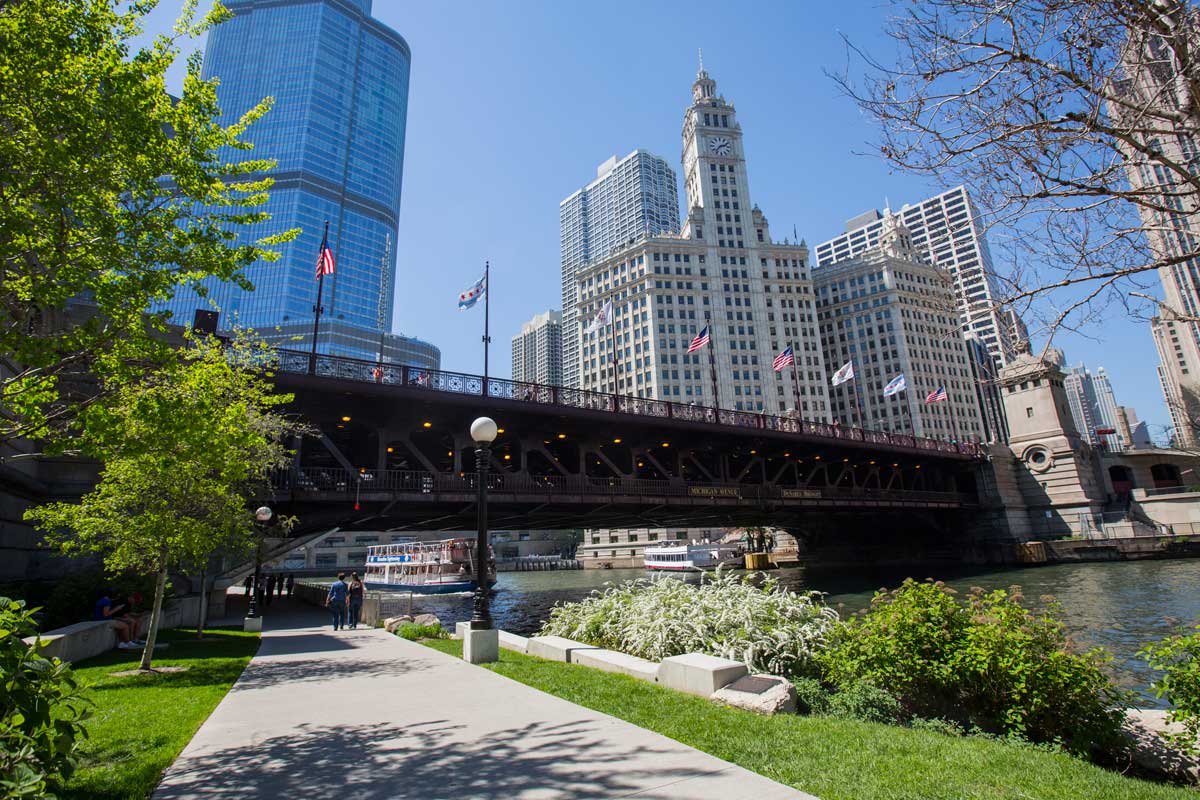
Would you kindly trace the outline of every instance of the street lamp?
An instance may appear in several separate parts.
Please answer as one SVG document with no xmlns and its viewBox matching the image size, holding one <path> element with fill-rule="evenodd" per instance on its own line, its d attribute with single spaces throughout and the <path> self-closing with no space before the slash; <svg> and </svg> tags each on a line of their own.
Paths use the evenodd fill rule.
<svg viewBox="0 0 1200 800">
<path fill-rule="evenodd" d="M 498 425 L 490 417 L 479 417 L 471 424 L 470 434 L 476 445 L 477 515 L 477 530 L 475 568 L 476 587 L 474 597 L 474 610 L 470 624 L 471 630 L 490 630 L 492 626 L 490 617 L 487 578 L 488 572 L 487 478 L 489 466 L 490 447 L 498 432 Z"/>
<path fill-rule="evenodd" d="M 263 540 L 266 526 L 274 516 L 271 508 L 267 506 L 261 506 L 255 512 L 254 516 L 257 535 L 253 589 L 246 617 L 247 620 L 257 620 L 253 623 L 247 622 L 246 629 L 262 630 L 258 604 L 261 598 L 261 565 Z"/>
</svg>

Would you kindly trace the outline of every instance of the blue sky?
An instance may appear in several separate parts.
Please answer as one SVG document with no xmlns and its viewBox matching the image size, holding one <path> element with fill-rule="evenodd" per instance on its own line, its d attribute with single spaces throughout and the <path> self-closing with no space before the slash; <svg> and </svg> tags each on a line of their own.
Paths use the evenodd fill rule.
<svg viewBox="0 0 1200 800">
<path fill-rule="evenodd" d="M 876 2 L 823 3 L 765 0 L 748 5 L 706 0 L 590 3 L 519 0 L 476 2 L 374 0 L 374 15 L 404 36 L 413 51 L 401 217 L 394 330 L 427 339 L 442 348 L 444 369 L 481 372 L 482 309 L 457 312 L 456 295 L 479 277 L 485 258 L 492 264 L 492 374 L 509 375 L 510 338 L 531 315 L 560 305 L 558 203 L 593 178 L 597 164 L 641 147 L 665 157 L 679 171 L 680 131 L 700 46 L 719 91 L 736 106 L 743 129 L 752 196 L 780 239 L 795 227 L 811 246 L 842 231 L 846 220 L 889 199 L 895 208 L 946 188 L 892 170 L 870 152 L 871 125 L 823 72 L 841 70 L 847 59 L 840 33 L 877 55 L 891 50 L 880 30 L 891 6 Z M 1113 314 L 1100 329 L 1057 337 L 1070 362 L 1108 368 L 1119 403 L 1132 406 L 1152 427 L 1169 422 L 1155 372 L 1157 361 L 1148 324 Z M 183 0 L 164 0 L 152 18 L 152 33 L 169 27 Z"/>
</svg>

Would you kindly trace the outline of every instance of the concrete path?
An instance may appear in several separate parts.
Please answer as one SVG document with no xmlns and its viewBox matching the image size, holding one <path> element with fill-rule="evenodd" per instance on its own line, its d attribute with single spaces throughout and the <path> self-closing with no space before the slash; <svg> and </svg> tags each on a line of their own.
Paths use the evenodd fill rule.
<svg viewBox="0 0 1200 800">
<path fill-rule="evenodd" d="M 285 610 L 283 603 L 269 617 L 259 653 L 167 773 L 152 797 L 156 800 L 203 798 L 318 798 L 460 800 L 467 798 L 656 798 L 778 800 L 812 797 L 649 731 L 565 701 L 378 629 L 332 631 L 319 610 Z"/>
</svg>

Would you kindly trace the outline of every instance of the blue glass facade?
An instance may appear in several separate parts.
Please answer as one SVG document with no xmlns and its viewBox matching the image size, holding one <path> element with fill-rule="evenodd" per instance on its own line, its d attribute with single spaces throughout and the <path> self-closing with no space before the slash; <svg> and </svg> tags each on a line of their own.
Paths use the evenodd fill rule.
<svg viewBox="0 0 1200 800">
<path fill-rule="evenodd" d="M 322 320 L 376 332 L 390 330 L 395 280 L 397 223 L 400 207 L 410 59 L 409 47 L 399 35 L 371 17 L 371 0 L 224 0 L 235 17 L 211 31 L 203 64 L 203 77 L 219 79 L 218 98 L 225 120 L 234 121 L 264 97 L 276 98 L 272 111 L 249 129 L 246 138 L 256 146 L 250 153 L 231 152 L 227 158 L 271 158 L 278 161 L 267 205 L 271 220 L 240 232 L 243 242 L 297 227 L 303 231 L 294 241 L 279 246 L 280 261 L 256 264 L 247 271 L 254 292 L 214 282 L 204 299 L 187 290 L 168 305 L 179 323 L 188 324 L 196 307 L 220 310 L 222 329 L 237 323 L 260 330 L 312 320 L 316 289 L 315 266 L 324 223 L 328 221 L 337 274 L 325 278 Z M 322 331 L 320 350 L 330 352 L 330 341 Z"/>
</svg>

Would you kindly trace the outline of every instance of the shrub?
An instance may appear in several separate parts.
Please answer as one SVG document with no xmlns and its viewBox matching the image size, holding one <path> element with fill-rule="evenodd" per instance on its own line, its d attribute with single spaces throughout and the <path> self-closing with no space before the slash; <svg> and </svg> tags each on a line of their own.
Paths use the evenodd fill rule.
<svg viewBox="0 0 1200 800">
<path fill-rule="evenodd" d="M 908 579 L 895 591 L 876 593 L 869 610 L 842 627 L 836 644 L 822 657 L 827 679 L 840 688 L 864 681 L 895 694 L 906 715 L 947 718 L 993 733 L 1018 736 L 1036 742 L 1059 741 L 1076 753 L 1116 742 L 1126 696 L 1111 683 L 1101 668 L 1110 659 L 1099 648 L 1083 653 L 1072 653 L 1056 603 L 1039 615 L 1023 607 L 1019 592 L 973 590 L 963 603 L 942 583 L 919 583 Z"/>
<path fill-rule="evenodd" d="M 798 714 L 824 715 L 828 713 L 832 694 L 818 679 L 809 677 L 802 677 L 792 680 L 796 693 Z"/>
<path fill-rule="evenodd" d="M 865 682 L 859 682 L 831 695 L 826 713 L 833 717 L 886 724 L 894 724 L 901 720 L 902 712 L 901 705 L 897 698 L 885 690 Z"/>
<path fill-rule="evenodd" d="M 694 586 L 665 576 L 611 586 L 578 602 L 555 606 L 540 634 L 561 636 L 654 660 L 691 652 L 700 652 L 741 661 L 754 671 L 797 677 L 816 674 L 815 656 L 839 621 L 837 612 L 820 603 L 816 594 L 800 594 L 784 590 L 770 577 L 757 587 L 748 576 L 736 577 L 731 573 L 719 572 Z"/>
<path fill-rule="evenodd" d="M 1163 673 L 1162 677 L 1150 686 L 1159 699 L 1164 698 L 1173 706 L 1168 713 L 1169 720 L 1182 724 L 1184 730 L 1171 734 L 1163 734 L 1169 743 L 1184 754 L 1195 754 L 1200 752 L 1198 741 L 1200 734 L 1200 624 L 1192 634 L 1180 633 L 1144 647 L 1139 654 L 1152 668 Z"/>
<path fill-rule="evenodd" d="M 964 736 L 966 732 L 963 727 L 954 721 L 941 718 L 926 718 L 916 717 L 909 720 L 909 725 L 912 729 L 930 732 L 948 736 Z"/>
<path fill-rule="evenodd" d="M 73 753 L 78 739 L 85 735 L 82 723 L 87 714 L 69 666 L 56 659 L 48 660 L 39 655 L 38 646 L 24 644 L 23 638 L 34 634 L 36 629 L 32 616 L 23 602 L 0 597 L 0 795 L 6 798 L 45 797 L 55 785 L 70 776 L 75 764 Z"/>
<path fill-rule="evenodd" d="M 403 638 L 414 641 L 422 639 L 443 639 L 448 637 L 448 633 L 440 625 L 434 624 L 419 625 L 414 623 L 403 623 L 396 629 L 396 633 Z"/>
</svg>

